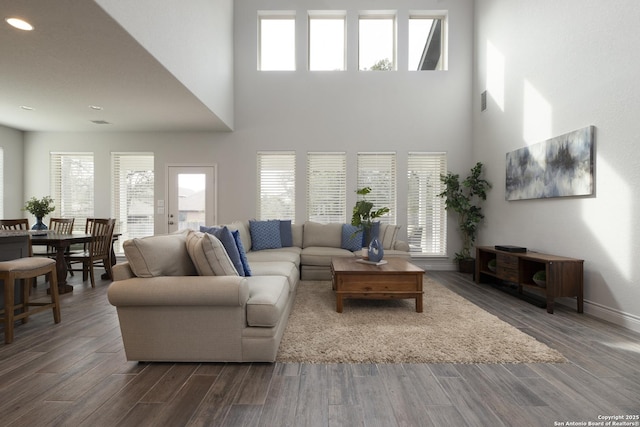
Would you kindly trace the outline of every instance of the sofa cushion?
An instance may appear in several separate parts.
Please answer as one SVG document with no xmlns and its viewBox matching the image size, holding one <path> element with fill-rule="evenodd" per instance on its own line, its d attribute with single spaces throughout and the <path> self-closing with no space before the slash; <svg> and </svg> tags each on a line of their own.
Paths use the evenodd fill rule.
<svg viewBox="0 0 640 427">
<path fill-rule="evenodd" d="M 233 275 L 239 275 L 236 270 L 227 253 L 219 239 L 212 235 L 207 233 L 197 232 L 191 230 L 187 236 L 186 244 L 188 253 L 199 275 L 204 276 L 209 276 L 214 275 L 218 276 Z"/>
<path fill-rule="evenodd" d="M 244 272 L 244 276 L 251 276 L 252 272 L 248 261 L 242 240 L 240 236 L 240 230 L 232 230 L 232 236 L 234 237 L 239 254 L 242 266 Z"/>
<path fill-rule="evenodd" d="M 304 266 L 308 265 L 323 266 L 330 266 L 332 257 L 353 257 L 356 255 L 352 252 L 338 247 L 307 247 L 302 250 L 300 257 L 301 257 L 301 264 Z"/>
<path fill-rule="evenodd" d="M 278 220 L 259 221 L 255 220 L 248 221 L 249 222 L 252 245 L 252 250 L 256 251 L 261 250 L 278 248 L 282 247 L 280 232 L 280 221 Z"/>
<path fill-rule="evenodd" d="M 255 262 L 272 262 L 270 261 L 279 262 L 284 261 L 293 263 L 298 268 L 300 264 L 300 254 L 303 249 L 296 247 L 286 247 L 288 248 L 270 249 L 259 251 L 251 251 L 247 253 L 247 258 L 251 266 Z"/>
<path fill-rule="evenodd" d="M 292 246 L 300 248 L 304 247 L 303 246 L 303 230 L 304 224 L 292 224 Z"/>
<path fill-rule="evenodd" d="M 187 231 L 172 234 L 151 236 L 140 238 L 136 238 L 128 240 L 123 243 L 123 248 L 126 258 L 133 273 L 138 277 L 177 276 L 190 276 L 197 275 L 197 271 L 189 255 L 186 245 Z"/>
<path fill-rule="evenodd" d="M 290 291 L 294 291 L 299 281 L 299 271 L 295 264 L 287 261 L 269 261 L 267 262 L 252 262 L 252 269 L 256 276 L 283 276 L 287 278 L 290 290 Z"/>
<path fill-rule="evenodd" d="M 320 246 L 334 248 L 340 248 L 342 239 L 342 224 L 336 223 L 323 224 L 310 221 L 304 223 L 303 244 L 303 248 Z"/>
<path fill-rule="evenodd" d="M 289 298 L 289 285 L 286 277 L 277 275 L 272 276 L 254 276 L 247 278 L 249 286 L 249 297 L 246 308 L 247 312 L 247 323 L 249 326 L 272 327 L 276 326 L 280 320 L 283 314 Z"/>
<path fill-rule="evenodd" d="M 218 227 L 216 226 L 210 227 L 204 226 L 200 226 L 200 231 L 202 232 L 211 234 L 218 238 L 223 245 L 228 255 L 236 270 L 240 276 L 245 276 L 245 273 L 236 241 L 236 240 L 227 226 Z"/>
<path fill-rule="evenodd" d="M 361 250 L 363 242 L 362 231 L 360 227 L 349 224 L 342 224 L 342 233 L 341 248 L 353 251 Z"/>
</svg>

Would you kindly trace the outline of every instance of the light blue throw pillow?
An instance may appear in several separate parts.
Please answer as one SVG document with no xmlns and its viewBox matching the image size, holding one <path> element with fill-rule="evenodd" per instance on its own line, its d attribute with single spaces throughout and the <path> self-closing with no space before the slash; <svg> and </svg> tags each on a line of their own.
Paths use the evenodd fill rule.
<svg viewBox="0 0 640 427">
<path fill-rule="evenodd" d="M 252 274 L 243 244 L 241 239 L 239 230 L 232 230 L 232 234 L 235 240 L 244 272 L 244 276 L 251 276 Z"/>
<path fill-rule="evenodd" d="M 350 224 L 343 224 L 342 229 L 341 248 L 353 251 L 361 250 L 363 246 L 362 245 L 363 242 L 362 231 L 358 226 L 354 226 Z"/>
<path fill-rule="evenodd" d="M 269 249 L 281 248 L 282 246 L 280 232 L 280 221 L 278 220 L 259 221 L 255 220 L 249 221 L 252 246 L 252 250 L 256 251 L 260 250 Z"/>
<path fill-rule="evenodd" d="M 212 227 L 200 226 L 200 232 L 207 233 L 213 235 L 220 240 L 239 276 L 245 276 L 245 272 L 236 241 L 231 232 L 226 226 L 220 227 Z"/>
</svg>

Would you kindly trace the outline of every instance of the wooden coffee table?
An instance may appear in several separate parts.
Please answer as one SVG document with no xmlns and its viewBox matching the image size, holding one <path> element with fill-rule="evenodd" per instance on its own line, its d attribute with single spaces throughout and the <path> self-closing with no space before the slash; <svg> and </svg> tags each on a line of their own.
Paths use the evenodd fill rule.
<svg viewBox="0 0 640 427">
<path fill-rule="evenodd" d="M 347 298 L 370 299 L 405 299 L 414 298 L 416 302 L 416 312 L 423 312 L 423 280 L 424 270 L 401 258 L 386 257 L 387 263 L 379 266 L 358 262 L 356 257 L 346 258 L 333 258 L 331 264 L 333 288 L 336 294 L 336 311 L 340 313 L 343 311 L 343 299 Z"/>
</svg>

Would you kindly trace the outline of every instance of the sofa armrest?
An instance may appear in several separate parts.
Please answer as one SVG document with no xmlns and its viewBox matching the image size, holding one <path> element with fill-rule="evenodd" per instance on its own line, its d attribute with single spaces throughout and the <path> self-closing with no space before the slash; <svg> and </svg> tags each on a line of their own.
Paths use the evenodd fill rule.
<svg viewBox="0 0 640 427">
<path fill-rule="evenodd" d="M 408 243 L 404 241 L 398 240 L 397 239 L 394 243 L 393 247 L 392 249 L 396 250 L 409 252 L 410 248 Z"/>
<path fill-rule="evenodd" d="M 244 306 L 249 298 L 249 289 L 247 280 L 243 277 L 237 276 L 160 276 L 162 277 L 142 278 L 135 277 L 114 282 L 110 285 L 107 293 L 109 302 L 115 306 Z"/>
<path fill-rule="evenodd" d="M 131 268 L 130 267 L 129 262 L 122 262 L 112 266 L 113 281 L 118 281 L 136 277 Z"/>
</svg>

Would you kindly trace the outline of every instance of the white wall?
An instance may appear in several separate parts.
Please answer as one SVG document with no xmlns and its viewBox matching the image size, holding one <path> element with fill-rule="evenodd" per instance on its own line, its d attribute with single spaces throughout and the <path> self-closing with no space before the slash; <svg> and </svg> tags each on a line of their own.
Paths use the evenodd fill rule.
<svg viewBox="0 0 640 427">
<path fill-rule="evenodd" d="M 190 0 L 186 2 L 178 0 L 138 0 L 134 2 L 125 2 L 114 0 L 95 0 L 108 13 L 205 105 L 232 130 L 234 125 L 233 60 L 233 0 Z"/>
<path fill-rule="evenodd" d="M 221 222 L 256 217 L 256 152 L 260 150 L 295 150 L 297 154 L 298 184 L 296 222 L 304 222 L 306 152 L 345 150 L 348 156 L 349 207 L 355 203 L 356 178 L 355 174 L 356 154 L 360 151 L 396 151 L 398 156 L 398 192 L 399 224 L 406 215 L 406 156 L 409 151 L 449 151 L 449 168 L 458 171 L 466 169 L 471 163 L 471 109 L 473 52 L 472 38 L 473 14 L 472 1 L 408 0 L 389 2 L 374 1 L 280 0 L 262 1 L 238 0 L 234 2 L 235 72 L 235 131 L 228 133 L 130 133 L 123 134 L 75 133 L 31 133 L 26 136 L 25 156 L 33 166 L 25 181 L 25 197 L 43 192 L 42 182 L 48 182 L 48 159 L 50 151 L 91 151 L 95 152 L 96 194 L 109 195 L 109 152 L 114 151 L 154 151 L 156 156 L 156 199 L 165 199 L 165 164 L 170 163 L 218 163 L 218 217 Z M 358 10 L 395 9 L 399 14 L 398 35 L 406 35 L 408 10 L 449 10 L 449 72 L 408 72 L 405 60 L 395 72 L 358 72 L 355 68 L 342 72 L 306 72 L 306 40 L 307 10 L 345 9 L 348 5 L 348 64 L 357 64 L 356 26 Z M 257 72 L 257 10 L 297 10 L 298 72 Z M 450 228 L 449 251 L 451 255 L 460 248 L 454 223 Z M 108 197 L 96 199 L 96 215 L 109 215 Z M 451 258 L 427 261 L 429 266 L 451 267 Z M 157 215 L 155 229 L 158 234 L 166 231 L 166 219 Z M 406 48 L 400 59 L 406 58 Z"/>
<path fill-rule="evenodd" d="M 0 146 L 4 152 L 3 176 L 4 184 L 4 198 L 3 202 L 4 206 L 4 213 L 0 212 L 3 218 L 23 218 L 26 214 L 20 209 L 24 206 L 23 189 L 23 167 L 24 157 L 23 132 L 10 128 L 4 126 L 0 126 Z"/>
<path fill-rule="evenodd" d="M 640 133 L 640 86 L 638 82 L 640 67 L 640 40 L 637 24 L 640 20 L 640 3 L 634 0 L 607 2 L 596 0 L 535 1 L 491 0 L 476 0 L 475 37 L 476 59 L 473 118 L 474 124 L 473 158 L 486 163 L 489 180 L 495 185 L 489 196 L 486 212 L 487 220 L 479 236 L 479 244 L 516 244 L 538 251 L 585 259 L 585 312 L 640 330 L 640 264 L 636 261 L 640 254 L 640 221 L 637 213 L 640 201 L 640 157 L 637 152 L 637 137 Z M 594 197 L 505 201 L 505 153 L 589 125 L 596 126 L 596 188 Z M 485 89 L 489 91 L 487 112 L 479 112 L 480 94 Z M 574 300 L 566 303 L 575 306 Z"/>
</svg>

